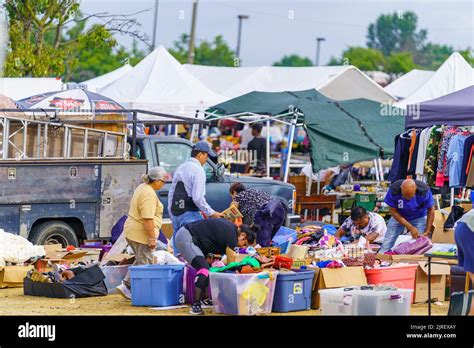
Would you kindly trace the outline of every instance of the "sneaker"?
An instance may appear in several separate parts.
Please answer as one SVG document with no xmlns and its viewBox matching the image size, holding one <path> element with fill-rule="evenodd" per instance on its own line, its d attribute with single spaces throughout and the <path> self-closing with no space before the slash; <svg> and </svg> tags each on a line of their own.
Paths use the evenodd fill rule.
<svg viewBox="0 0 474 348">
<path fill-rule="evenodd" d="M 196 303 L 192 305 L 190 310 L 190 314 L 195 315 L 204 315 L 204 312 L 202 308 L 200 303 Z"/>
<path fill-rule="evenodd" d="M 131 300 L 131 291 L 122 283 L 116 288 L 116 292 L 117 292 L 123 296 L 125 298 L 129 300 Z"/>
<path fill-rule="evenodd" d="M 201 300 L 201 307 L 204 308 L 212 308 L 213 304 L 212 300 L 209 298 Z"/>
</svg>

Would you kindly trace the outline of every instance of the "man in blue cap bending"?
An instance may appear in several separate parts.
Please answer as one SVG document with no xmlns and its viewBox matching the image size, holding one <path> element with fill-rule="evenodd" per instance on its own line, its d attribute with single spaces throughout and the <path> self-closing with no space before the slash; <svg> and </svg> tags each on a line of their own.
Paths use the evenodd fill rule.
<svg viewBox="0 0 474 348">
<path fill-rule="evenodd" d="M 175 254 L 179 253 L 175 244 L 175 235 L 180 228 L 188 223 L 203 219 L 201 212 L 212 218 L 218 218 L 223 217 L 223 214 L 212 209 L 207 202 L 205 198 L 206 188 L 206 175 L 203 166 L 206 163 L 209 156 L 217 156 L 211 149 L 207 142 L 201 141 L 195 144 L 191 152 L 191 157 L 177 168 L 174 174 L 172 183 L 168 197 L 168 209 L 170 217 L 172 221 L 174 231 L 173 236 L 173 247 Z"/>
</svg>

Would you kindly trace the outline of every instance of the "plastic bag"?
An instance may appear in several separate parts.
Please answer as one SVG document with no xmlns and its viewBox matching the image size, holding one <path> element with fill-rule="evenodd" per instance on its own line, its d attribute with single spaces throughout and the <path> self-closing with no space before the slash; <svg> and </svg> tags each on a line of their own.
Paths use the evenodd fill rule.
<svg viewBox="0 0 474 348">
<path fill-rule="evenodd" d="M 182 262 L 177 258 L 173 255 L 166 251 L 162 250 L 152 252 L 154 264 L 168 264 L 170 265 L 175 264 L 179 264 L 183 265 L 184 263 Z"/>
</svg>

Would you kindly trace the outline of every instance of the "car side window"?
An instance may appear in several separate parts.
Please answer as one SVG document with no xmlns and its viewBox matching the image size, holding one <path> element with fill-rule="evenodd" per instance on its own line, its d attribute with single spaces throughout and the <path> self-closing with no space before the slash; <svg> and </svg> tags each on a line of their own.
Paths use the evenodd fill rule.
<svg viewBox="0 0 474 348">
<path fill-rule="evenodd" d="M 215 178 L 214 171 L 214 170 L 211 165 L 207 162 L 206 162 L 203 167 L 206 174 L 206 182 L 209 182 L 214 181 L 214 176 Z"/>
<path fill-rule="evenodd" d="M 191 147 L 185 144 L 177 143 L 156 143 L 156 147 L 158 158 L 159 165 L 163 167 L 166 171 L 170 177 L 168 179 L 171 181 L 172 178 L 176 169 L 190 157 L 191 151 Z"/>
</svg>

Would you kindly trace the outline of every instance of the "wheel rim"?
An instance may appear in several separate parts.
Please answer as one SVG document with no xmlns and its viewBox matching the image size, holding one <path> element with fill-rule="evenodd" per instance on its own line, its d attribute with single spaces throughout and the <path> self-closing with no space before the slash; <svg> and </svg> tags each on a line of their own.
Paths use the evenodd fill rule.
<svg viewBox="0 0 474 348">
<path fill-rule="evenodd" d="M 57 244 L 61 244 L 64 247 L 68 246 L 69 244 L 68 240 L 63 236 L 58 234 L 53 234 L 47 238 L 44 244 L 47 245 Z"/>
</svg>

